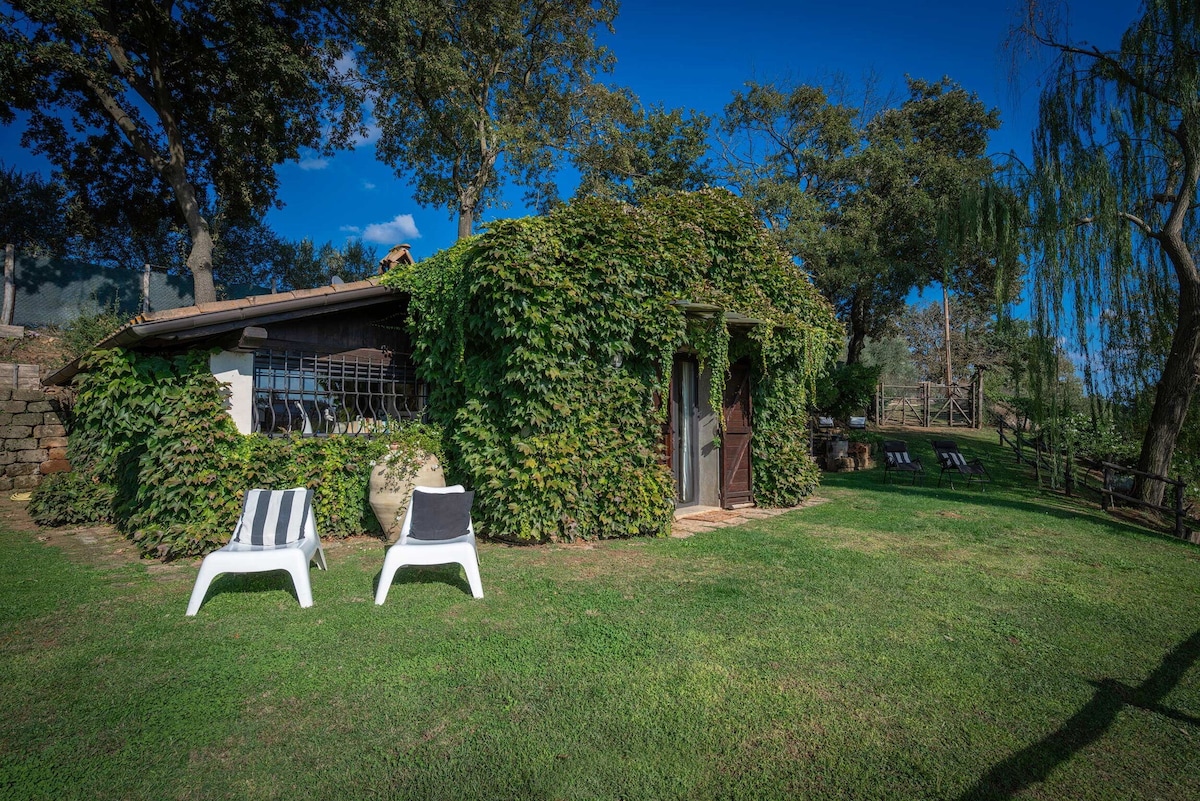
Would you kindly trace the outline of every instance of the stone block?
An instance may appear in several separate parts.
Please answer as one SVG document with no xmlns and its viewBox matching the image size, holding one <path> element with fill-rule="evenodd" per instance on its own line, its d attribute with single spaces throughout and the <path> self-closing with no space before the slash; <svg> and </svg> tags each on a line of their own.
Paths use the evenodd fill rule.
<svg viewBox="0 0 1200 801">
<path fill-rule="evenodd" d="M 36 474 L 32 474 L 27 476 L 19 476 L 12 479 L 14 489 L 23 490 L 33 489 L 40 485 L 43 476 Z"/>
<path fill-rule="evenodd" d="M 33 436 L 34 427 L 24 425 L 5 425 L 0 427 L 0 440 L 19 439 L 24 439 Z"/>
<path fill-rule="evenodd" d="M 55 473 L 70 472 L 72 467 L 69 462 L 64 459 L 51 459 L 40 464 L 40 473 L 44 475 Z"/>
<path fill-rule="evenodd" d="M 0 492 L 8 491 L 13 489 L 13 479 L 5 476 L 0 476 Z"/>
<path fill-rule="evenodd" d="M 25 413 L 27 405 L 26 401 L 7 400 L 5 401 L 0 401 L 0 412 L 14 414 Z"/>
<path fill-rule="evenodd" d="M 7 401 L 11 400 L 12 388 L 8 387 L 0 387 L 0 402 Z"/>
<path fill-rule="evenodd" d="M 52 409 L 44 414 L 44 423 L 47 425 L 62 425 L 63 423 L 62 419 L 58 411 Z"/>
<path fill-rule="evenodd" d="M 27 413 L 18 413 L 13 416 L 12 425 L 23 425 L 34 426 L 44 424 L 44 415 L 40 413 L 35 414 Z"/>
<path fill-rule="evenodd" d="M 52 404 L 48 401 L 42 400 L 44 401 L 38 401 L 30 402 L 27 407 L 27 412 L 32 413 L 38 413 L 43 414 L 54 411 Z"/>
<path fill-rule="evenodd" d="M 14 439 L 6 440 L 5 444 L 6 450 L 17 452 L 39 449 L 39 440 L 32 438 L 23 438 L 21 439 Z"/>
<path fill-rule="evenodd" d="M 62 437 L 66 435 L 66 431 L 64 427 L 60 425 L 54 425 L 44 424 L 46 425 L 35 426 L 32 431 L 32 435 L 40 439 L 51 437 Z"/>
<path fill-rule="evenodd" d="M 17 463 L 27 462 L 40 463 L 44 461 L 48 458 L 48 449 L 42 448 L 36 448 L 28 450 L 22 450 L 17 452 Z"/>
<path fill-rule="evenodd" d="M 26 389 L 14 389 L 12 392 L 12 400 L 19 401 L 34 402 L 47 400 L 47 395 L 40 390 Z"/>
<path fill-rule="evenodd" d="M 48 453 L 47 459 L 51 461 L 56 460 L 66 460 L 68 449 L 65 447 L 52 447 L 47 449 Z"/>
<path fill-rule="evenodd" d="M 11 424 L 13 415 L 11 412 L 0 412 L 0 426 L 6 426 Z"/>
<path fill-rule="evenodd" d="M 68 448 L 69 439 L 64 436 L 59 437 L 45 437 L 41 439 L 39 443 L 40 447 L 51 448 Z"/>
<path fill-rule="evenodd" d="M 11 464 L 16 462 L 16 452 L 5 449 L 0 449 L 0 466 Z"/>
<path fill-rule="evenodd" d="M 18 462 L 5 467 L 5 475 L 12 477 L 27 475 L 31 475 L 38 472 L 39 464 L 32 462 Z"/>
</svg>

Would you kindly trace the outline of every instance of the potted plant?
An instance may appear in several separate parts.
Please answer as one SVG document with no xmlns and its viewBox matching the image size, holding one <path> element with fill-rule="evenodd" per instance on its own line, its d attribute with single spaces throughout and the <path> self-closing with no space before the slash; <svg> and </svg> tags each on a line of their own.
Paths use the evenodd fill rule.
<svg viewBox="0 0 1200 801">
<path fill-rule="evenodd" d="M 389 441 L 387 452 L 379 459 L 372 462 L 372 470 L 369 482 L 369 503 L 387 539 L 391 540 L 398 536 L 414 487 L 446 487 L 443 466 L 430 445 L 419 438 Z"/>
</svg>

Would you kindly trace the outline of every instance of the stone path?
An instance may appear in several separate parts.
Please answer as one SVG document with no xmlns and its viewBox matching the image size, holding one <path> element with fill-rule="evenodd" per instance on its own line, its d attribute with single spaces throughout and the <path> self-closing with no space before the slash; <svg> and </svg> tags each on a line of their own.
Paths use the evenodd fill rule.
<svg viewBox="0 0 1200 801">
<path fill-rule="evenodd" d="M 675 538 L 686 538 L 703 531 L 709 531 L 731 526 L 741 525 L 753 521 L 773 517 L 824 503 L 826 498 L 814 497 L 797 506 L 782 508 L 768 508 L 752 507 L 730 510 L 710 510 L 677 517 L 674 521 L 671 536 Z"/>
</svg>

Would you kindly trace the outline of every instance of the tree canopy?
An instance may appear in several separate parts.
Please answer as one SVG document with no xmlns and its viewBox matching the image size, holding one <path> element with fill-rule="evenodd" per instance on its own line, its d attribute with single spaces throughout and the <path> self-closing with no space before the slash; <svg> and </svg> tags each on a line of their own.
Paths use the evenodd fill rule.
<svg viewBox="0 0 1200 801">
<path fill-rule="evenodd" d="M 414 182 L 418 202 L 448 209 L 458 220 L 458 237 L 471 235 L 477 216 L 495 201 L 502 176 L 526 187 L 537 208 L 556 198 L 554 152 L 567 142 L 595 73 L 611 68 L 612 58 L 594 39 L 598 27 L 611 27 L 618 6 L 613 0 L 385 0 L 364 12 L 356 28 L 362 40 L 361 65 L 377 101 L 375 111 L 382 132 L 376 148 L 381 159 Z"/>
<path fill-rule="evenodd" d="M 938 222 L 967 189 L 989 178 L 993 166 L 985 154 L 988 134 L 999 126 L 998 114 L 949 79 L 933 82 L 908 79 L 909 96 L 897 106 L 866 100 L 858 106 L 832 101 L 822 87 L 749 84 L 727 107 L 723 126 L 729 179 L 756 208 L 787 248 L 804 262 L 849 329 L 848 362 L 859 362 L 867 336 L 879 336 L 913 288 L 951 280 L 962 254 L 942 247 Z"/>
<path fill-rule="evenodd" d="M 1119 46 L 1107 49 L 1068 40 L 1058 20 L 1059 5 L 1029 1 L 1021 34 L 1056 53 L 1055 67 L 1041 97 L 1031 185 L 1035 258 L 1035 311 L 1044 339 L 1049 340 L 1069 325 L 1089 365 L 1102 371 L 1110 390 L 1130 396 L 1153 386 L 1154 398 L 1137 467 L 1158 475 L 1166 475 L 1200 375 L 1200 273 L 1196 265 L 1198 184 L 1200 177 L 1200 13 L 1190 0 L 1144 0 L 1142 17 L 1123 35 Z M 1160 482 L 1139 482 L 1137 491 L 1144 500 L 1159 501 L 1164 488 Z"/>
<path fill-rule="evenodd" d="M 260 213 L 276 201 L 275 165 L 299 157 L 301 148 L 343 143 L 360 115 L 358 96 L 338 78 L 337 61 L 343 50 L 334 21 L 319 2 L 244 0 L 210 3 L 193 0 L 126 0 L 98 2 L 16 0 L 0 7 L 0 121 L 11 122 L 16 111 L 30 115 L 23 142 L 48 158 L 71 182 L 114 189 L 108 194 L 121 198 L 127 187 L 145 185 L 128 179 L 141 168 L 169 189 L 177 213 L 186 224 L 191 245 L 187 263 L 194 277 L 196 302 L 216 299 L 212 273 L 213 236 L 203 208 L 219 205 L 232 220 Z M 156 208 L 155 204 L 134 199 L 137 208 Z M 322 127 L 332 122 L 328 139 Z"/>
</svg>

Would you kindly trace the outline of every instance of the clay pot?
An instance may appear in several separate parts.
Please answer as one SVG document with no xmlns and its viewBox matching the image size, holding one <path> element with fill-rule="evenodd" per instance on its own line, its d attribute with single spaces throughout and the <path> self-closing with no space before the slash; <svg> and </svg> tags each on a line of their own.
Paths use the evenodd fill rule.
<svg viewBox="0 0 1200 801">
<path fill-rule="evenodd" d="M 414 487 L 446 487 L 443 470 L 437 457 L 433 455 L 425 455 L 420 461 L 420 465 L 415 474 L 407 479 L 400 480 L 388 475 L 392 457 L 386 457 L 377 464 L 372 471 L 369 484 L 369 503 L 388 540 L 393 540 L 398 537 L 411 496 Z"/>
</svg>

